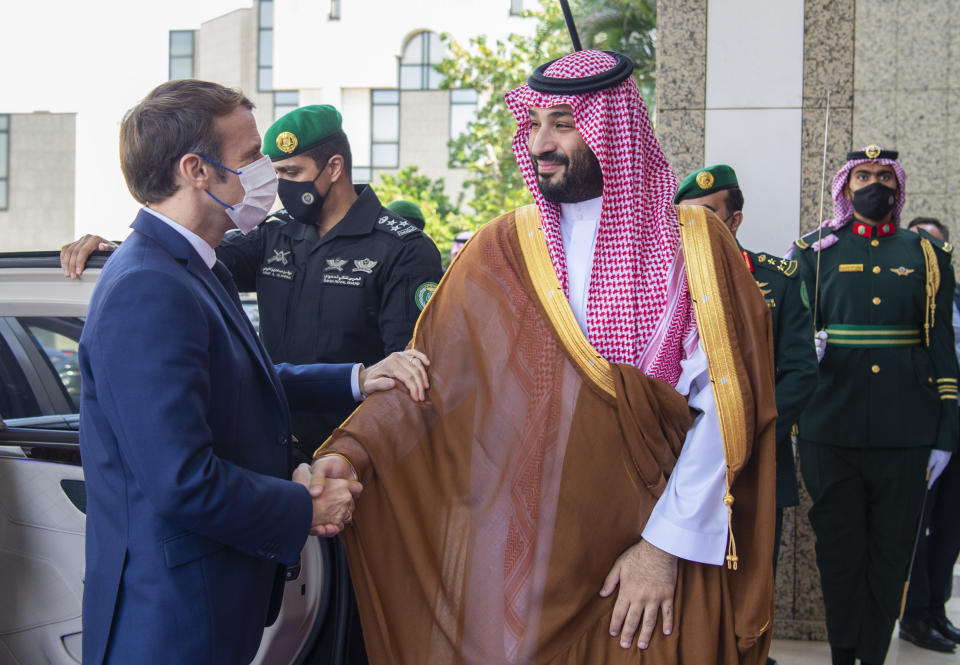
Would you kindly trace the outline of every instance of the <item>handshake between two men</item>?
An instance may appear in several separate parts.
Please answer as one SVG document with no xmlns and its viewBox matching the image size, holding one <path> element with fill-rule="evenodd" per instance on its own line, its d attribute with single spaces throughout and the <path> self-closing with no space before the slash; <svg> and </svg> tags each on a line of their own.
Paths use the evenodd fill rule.
<svg viewBox="0 0 960 665">
<path fill-rule="evenodd" d="M 293 471 L 292 480 L 306 487 L 311 495 L 313 503 L 313 515 L 310 534 L 315 536 L 334 537 L 351 524 L 356 500 L 362 492 L 363 487 L 352 468 L 345 458 L 332 454 L 321 456 L 312 466 L 302 463 Z M 407 390 L 414 401 L 424 401 L 429 383 L 426 369 L 430 364 L 429 359 L 417 350 L 409 349 L 402 352 L 395 352 L 375 365 L 360 370 L 359 381 L 361 392 L 365 395 L 394 388 L 399 384 Z"/>
</svg>

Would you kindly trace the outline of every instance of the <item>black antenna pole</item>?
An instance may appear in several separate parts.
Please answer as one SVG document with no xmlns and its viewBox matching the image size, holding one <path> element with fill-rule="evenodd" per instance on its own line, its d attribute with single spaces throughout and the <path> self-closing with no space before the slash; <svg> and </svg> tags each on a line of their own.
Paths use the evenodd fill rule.
<svg viewBox="0 0 960 665">
<path fill-rule="evenodd" d="M 571 38 L 574 50 L 579 51 L 583 50 L 568 2 L 568 0 L 560 0 L 560 2 L 567 28 Z"/>
</svg>

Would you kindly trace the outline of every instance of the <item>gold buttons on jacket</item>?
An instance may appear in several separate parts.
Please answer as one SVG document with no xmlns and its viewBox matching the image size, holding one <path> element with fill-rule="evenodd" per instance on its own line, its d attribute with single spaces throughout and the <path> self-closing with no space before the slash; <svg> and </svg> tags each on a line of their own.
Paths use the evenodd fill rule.
<svg viewBox="0 0 960 665">
<path fill-rule="evenodd" d="M 880 266 L 874 266 L 872 270 L 873 274 L 877 274 L 881 273 L 881 269 Z"/>
<path fill-rule="evenodd" d="M 875 374 L 879 373 L 880 372 L 880 368 L 878 365 L 874 365 L 871 367 L 871 371 Z"/>
<path fill-rule="evenodd" d="M 871 245 L 871 246 L 875 247 L 879 246 L 879 240 L 875 239 L 872 239 L 870 243 Z"/>
<path fill-rule="evenodd" d="M 875 297 L 871 300 L 874 305 L 878 305 L 881 304 L 881 298 L 879 297 Z"/>
</svg>

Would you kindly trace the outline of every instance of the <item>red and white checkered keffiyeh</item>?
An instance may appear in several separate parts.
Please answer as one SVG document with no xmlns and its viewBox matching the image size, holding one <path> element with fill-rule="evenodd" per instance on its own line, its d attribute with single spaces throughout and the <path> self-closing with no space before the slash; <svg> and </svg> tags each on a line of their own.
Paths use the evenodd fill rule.
<svg viewBox="0 0 960 665">
<path fill-rule="evenodd" d="M 833 218 L 824 221 L 823 226 L 831 229 L 838 230 L 849 224 L 853 217 L 854 211 L 852 201 L 846 199 L 843 192 L 845 186 L 853 169 L 858 165 L 867 162 L 872 162 L 883 165 L 891 166 L 895 172 L 899 186 L 897 196 L 893 210 L 893 219 L 899 224 L 900 214 L 905 203 L 905 185 L 906 175 L 899 162 L 889 159 L 859 159 L 849 161 L 836 173 L 832 185 L 833 209 Z"/>
<path fill-rule="evenodd" d="M 578 95 L 553 95 L 536 92 L 526 84 L 504 95 L 519 125 L 512 144 L 519 167 L 539 209 L 550 254 L 564 291 L 568 293 L 567 272 L 559 221 L 560 206 L 542 197 L 527 146 L 531 127 L 528 109 L 570 104 L 577 130 L 599 161 L 603 177 L 603 205 L 596 241 L 587 304 L 588 338 L 601 355 L 611 362 L 635 365 L 646 374 L 676 384 L 681 372 L 680 361 L 692 351 L 698 337 L 680 251 L 680 232 L 673 200 L 678 184 L 663 155 L 645 107 L 632 76 L 612 88 Z M 547 68 L 544 75 L 556 78 L 582 78 L 609 70 L 617 60 L 602 51 L 586 50 L 562 57 Z"/>
</svg>

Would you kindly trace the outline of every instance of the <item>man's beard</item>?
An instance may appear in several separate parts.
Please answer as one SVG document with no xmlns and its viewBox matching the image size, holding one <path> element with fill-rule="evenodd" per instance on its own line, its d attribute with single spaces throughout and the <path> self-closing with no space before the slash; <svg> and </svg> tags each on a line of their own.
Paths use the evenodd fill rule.
<svg viewBox="0 0 960 665">
<path fill-rule="evenodd" d="M 591 150 L 585 148 L 569 157 L 561 152 L 553 152 L 538 156 L 530 155 L 537 175 L 540 191 L 546 200 L 556 203 L 574 203 L 596 198 L 602 195 L 603 187 L 602 173 L 598 160 Z M 553 174 L 548 180 L 539 175 L 538 161 L 542 160 L 564 164 L 563 177 L 558 180 L 558 174 Z"/>
</svg>

